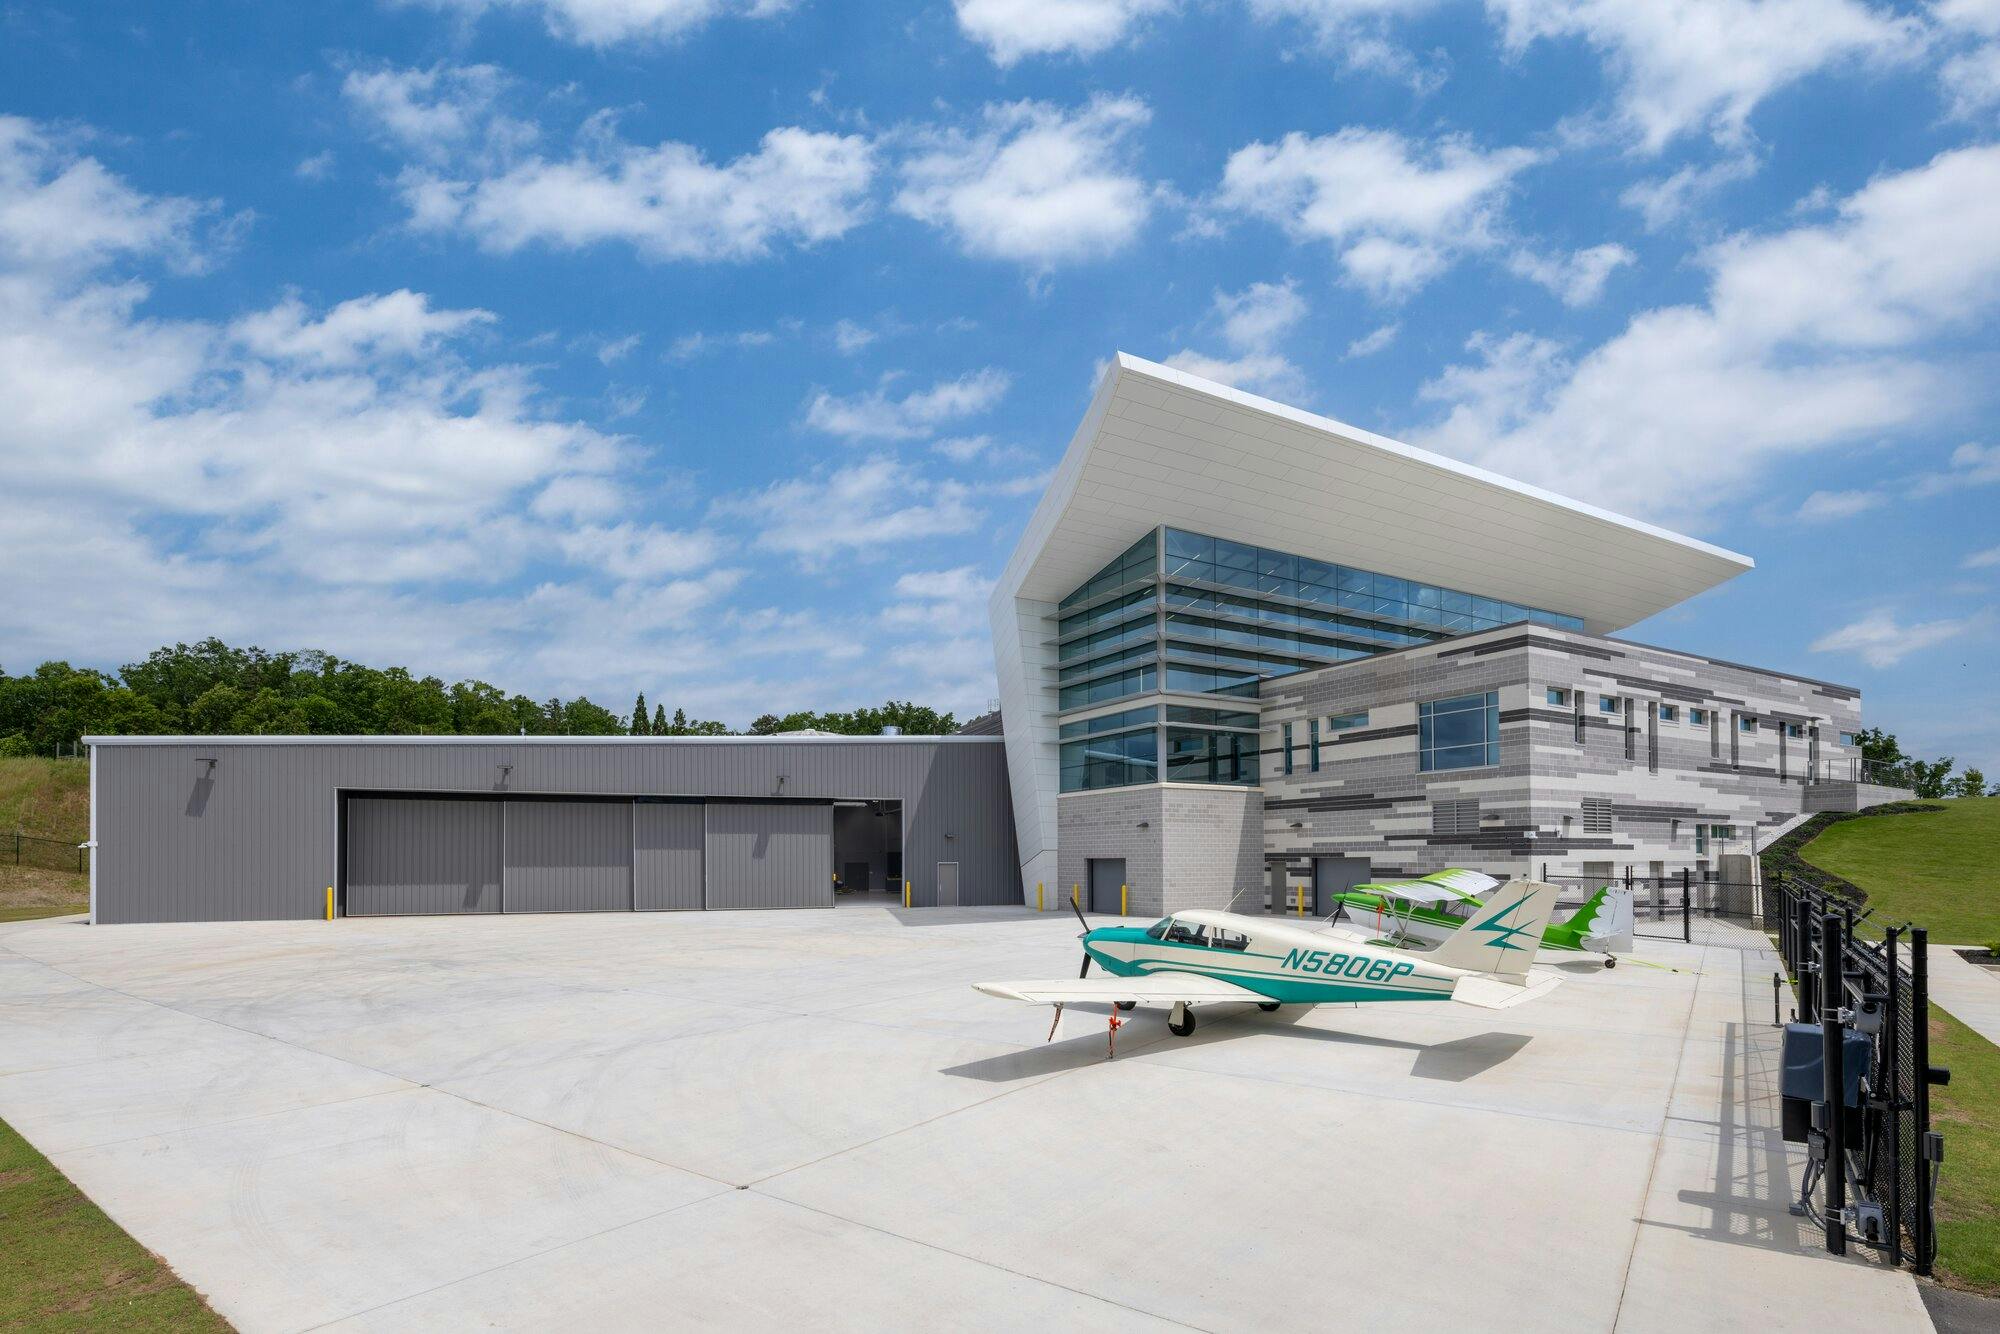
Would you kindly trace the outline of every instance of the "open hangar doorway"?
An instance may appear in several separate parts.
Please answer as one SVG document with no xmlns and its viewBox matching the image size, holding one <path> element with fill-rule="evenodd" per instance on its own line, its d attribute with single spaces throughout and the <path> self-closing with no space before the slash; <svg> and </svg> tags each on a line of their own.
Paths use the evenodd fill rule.
<svg viewBox="0 0 2000 1334">
<path fill-rule="evenodd" d="M 833 811 L 833 874 L 837 903 L 901 904 L 903 893 L 903 803 L 899 800 L 836 800 Z"/>
</svg>

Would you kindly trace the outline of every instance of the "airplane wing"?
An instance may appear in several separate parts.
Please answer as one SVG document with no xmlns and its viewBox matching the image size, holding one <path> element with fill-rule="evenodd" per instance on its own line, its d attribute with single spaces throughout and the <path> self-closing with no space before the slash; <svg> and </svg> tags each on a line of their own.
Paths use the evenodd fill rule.
<svg viewBox="0 0 2000 1334">
<path fill-rule="evenodd" d="M 1179 972 L 1162 972 L 1134 978 L 1103 977 L 975 983 L 973 988 L 987 995 L 1034 1004 L 1069 1004 L 1131 1002 L 1152 1006 L 1168 1006 L 1181 1001 L 1191 1006 L 1236 1002 L 1268 1002 L 1268 996 L 1210 976 Z"/>
</svg>

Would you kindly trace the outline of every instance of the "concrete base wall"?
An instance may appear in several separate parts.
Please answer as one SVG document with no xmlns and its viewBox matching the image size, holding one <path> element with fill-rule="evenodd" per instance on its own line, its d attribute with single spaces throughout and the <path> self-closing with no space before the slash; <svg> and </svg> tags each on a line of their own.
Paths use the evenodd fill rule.
<svg viewBox="0 0 2000 1334">
<path fill-rule="evenodd" d="M 1816 784 L 1805 790 L 1803 810 L 1815 813 L 1827 811 L 1854 812 L 1889 803 L 1916 799 L 1914 792 L 1880 785 L 1843 781 Z"/>
<path fill-rule="evenodd" d="M 1162 807 L 1163 790 L 1158 784 L 1063 794 L 1058 803 L 1058 884 L 1049 886 L 1044 902 L 1045 909 L 1066 911 L 1070 894 L 1078 892 L 1088 907 L 1088 861 L 1095 858 L 1124 858 L 1129 901 L 1133 914 L 1154 912 L 1162 899 L 1165 826 Z"/>
</svg>

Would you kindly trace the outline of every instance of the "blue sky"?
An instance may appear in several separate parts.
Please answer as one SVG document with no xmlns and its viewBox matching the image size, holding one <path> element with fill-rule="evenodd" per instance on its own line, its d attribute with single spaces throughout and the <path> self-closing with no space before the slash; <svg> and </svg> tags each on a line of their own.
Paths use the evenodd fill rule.
<svg viewBox="0 0 2000 1334">
<path fill-rule="evenodd" d="M 740 725 L 758 712 L 912 697 L 973 713 L 993 695 L 983 598 L 1114 349 L 1173 363 L 1752 554 L 1757 571 L 1629 632 L 1632 637 L 1862 686 L 1868 716 L 1922 749 L 2000 771 L 2000 428 L 2000 0 L 1894 5 L 1841 0 L 951 0 L 842 6 L 815 0 L 369 0 L 291 7 L 228 3 L 50 5 L 0 0 L 0 443 L 10 502 L 0 513 L 0 663 L 17 672 L 50 655 L 112 667 L 164 642 L 213 634 L 626 704 L 633 693 Z"/>
</svg>

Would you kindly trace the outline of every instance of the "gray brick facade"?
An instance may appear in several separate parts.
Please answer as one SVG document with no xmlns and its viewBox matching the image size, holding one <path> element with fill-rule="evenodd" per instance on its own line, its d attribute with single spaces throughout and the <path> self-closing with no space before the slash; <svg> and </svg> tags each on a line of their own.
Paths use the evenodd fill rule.
<svg viewBox="0 0 2000 1334">
<path fill-rule="evenodd" d="M 1851 776 L 1858 755 L 1839 738 L 1860 728 L 1859 692 L 1852 688 L 1607 638 L 1541 627 L 1513 626 L 1268 681 L 1264 688 L 1264 843 L 1267 857 L 1296 882 L 1309 878 L 1314 855 L 1366 857 L 1376 877 L 1463 866 L 1508 876 L 1582 874 L 1631 865 L 1636 875 L 1712 870 L 1724 853 L 1747 852 L 1753 830 L 1800 814 L 1816 782 Z M 1499 764 L 1431 773 L 1419 769 L 1418 704 L 1488 691 L 1499 696 Z M 1311 772 L 1308 723 L 1316 718 L 1323 729 L 1319 770 Z M 1334 733 L 1327 720 L 1366 710 L 1367 725 Z M 1280 738 L 1285 723 L 1293 724 L 1292 773 L 1285 774 Z M 1707 833 L 1718 824 L 1734 829 L 1724 840 Z M 1568 692 L 1563 704 L 1550 703 L 1551 689 Z M 1607 800 L 1611 828 L 1598 827 Z M 1705 723 L 1691 723 L 1690 710 L 1703 710 Z"/>
<path fill-rule="evenodd" d="M 1264 845 L 1263 794 L 1254 788 L 1167 783 L 1063 794 L 1058 803 L 1058 886 L 1050 886 L 1043 900 L 1048 908 L 1062 907 L 1073 888 L 1087 887 L 1088 861 L 1097 858 L 1122 858 L 1126 863 L 1129 909 L 1133 916 L 1151 917 L 1192 907 L 1254 912 L 1262 909 Z"/>
</svg>

